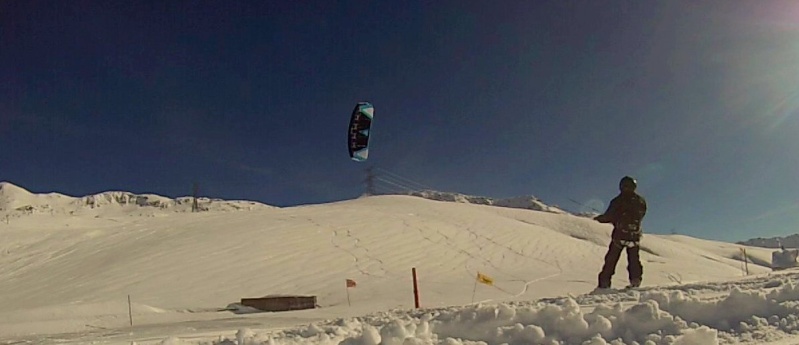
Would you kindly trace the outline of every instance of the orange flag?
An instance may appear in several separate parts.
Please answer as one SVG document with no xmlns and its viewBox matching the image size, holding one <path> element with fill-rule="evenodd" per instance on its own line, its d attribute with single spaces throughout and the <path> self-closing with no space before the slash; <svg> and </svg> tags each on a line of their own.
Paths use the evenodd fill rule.
<svg viewBox="0 0 799 345">
<path fill-rule="evenodd" d="M 354 288 L 357 285 L 355 281 L 351 279 L 346 279 L 346 287 L 350 288 Z"/>
<path fill-rule="evenodd" d="M 477 274 L 477 281 L 484 284 L 491 286 L 493 286 L 493 279 L 479 272 Z"/>
</svg>

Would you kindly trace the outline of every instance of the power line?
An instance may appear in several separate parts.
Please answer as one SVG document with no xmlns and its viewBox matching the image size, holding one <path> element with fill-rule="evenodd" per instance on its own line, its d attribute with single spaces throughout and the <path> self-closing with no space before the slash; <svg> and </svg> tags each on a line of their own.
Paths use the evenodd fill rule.
<svg viewBox="0 0 799 345">
<path fill-rule="evenodd" d="M 581 206 L 592 210 L 599 213 L 603 213 L 601 211 L 596 209 L 596 208 L 586 205 L 583 203 L 577 201 L 571 198 L 569 198 L 570 201 L 576 204 Z"/>
<path fill-rule="evenodd" d="M 387 176 L 381 176 L 382 181 L 396 185 L 401 187 L 406 190 L 413 191 L 419 189 L 412 186 L 410 186 L 403 182 L 386 175 Z"/>
<path fill-rule="evenodd" d="M 405 177 L 399 175 L 381 168 L 378 168 L 382 173 L 390 176 L 397 180 L 403 181 L 411 185 L 415 185 L 414 189 L 425 189 L 432 190 L 433 188 Z"/>
<path fill-rule="evenodd" d="M 413 191 L 413 189 L 409 188 L 406 186 L 399 184 L 393 182 L 380 177 L 375 178 L 379 181 L 395 186 L 400 188 L 400 191 Z"/>
</svg>

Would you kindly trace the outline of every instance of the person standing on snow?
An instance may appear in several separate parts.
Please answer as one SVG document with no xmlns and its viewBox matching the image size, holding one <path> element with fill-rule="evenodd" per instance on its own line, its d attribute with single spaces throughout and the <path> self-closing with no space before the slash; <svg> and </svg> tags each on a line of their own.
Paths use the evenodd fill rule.
<svg viewBox="0 0 799 345">
<path fill-rule="evenodd" d="M 604 259 L 604 264 L 598 276 L 598 288 L 611 288 L 611 279 L 614 274 L 617 263 L 621 255 L 622 250 L 626 249 L 628 262 L 627 268 L 629 276 L 630 287 L 639 287 L 642 281 L 643 269 L 639 256 L 641 233 L 642 235 L 641 222 L 647 210 L 647 205 L 645 199 L 636 193 L 637 181 L 631 177 L 625 176 L 619 182 L 620 194 L 613 198 L 604 214 L 595 217 L 594 219 L 601 223 L 613 223 L 613 228 L 610 245 Z"/>
</svg>

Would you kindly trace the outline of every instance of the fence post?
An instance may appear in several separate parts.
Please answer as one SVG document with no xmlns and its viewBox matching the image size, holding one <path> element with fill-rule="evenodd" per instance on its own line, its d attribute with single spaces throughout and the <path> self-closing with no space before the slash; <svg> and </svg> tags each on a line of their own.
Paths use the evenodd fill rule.
<svg viewBox="0 0 799 345">
<path fill-rule="evenodd" d="M 745 265 L 746 274 L 747 276 L 749 275 L 748 262 L 748 258 L 746 254 L 746 250 L 747 249 L 743 248 L 743 252 Z"/>
<path fill-rule="evenodd" d="M 128 299 L 129 313 L 130 326 L 132 327 L 133 325 L 132 314 L 131 299 L 130 295 L 128 295 Z"/>
</svg>

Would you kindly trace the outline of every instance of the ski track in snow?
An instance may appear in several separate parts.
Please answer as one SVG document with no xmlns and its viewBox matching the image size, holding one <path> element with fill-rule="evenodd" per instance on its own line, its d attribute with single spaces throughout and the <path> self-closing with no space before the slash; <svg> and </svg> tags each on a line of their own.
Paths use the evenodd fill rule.
<svg viewBox="0 0 799 345">
<path fill-rule="evenodd" d="M 353 235 L 351 229 L 344 229 L 340 227 L 330 225 L 326 226 L 322 224 L 310 217 L 302 218 L 323 231 L 330 231 L 332 228 L 332 235 L 329 242 L 335 247 L 345 252 L 353 258 L 353 262 L 355 267 L 362 275 L 374 277 L 386 277 L 390 274 L 384 267 L 384 261 L 371 255 L 368 248 L 360 245 L 361 239 Z M 376 265 L 369 264 L 376 261 L 377 265 L 376 274 L 368 268 Z M 364 255 L 357 255 L 355 251 L 362 251 Z"/>
</svg>

